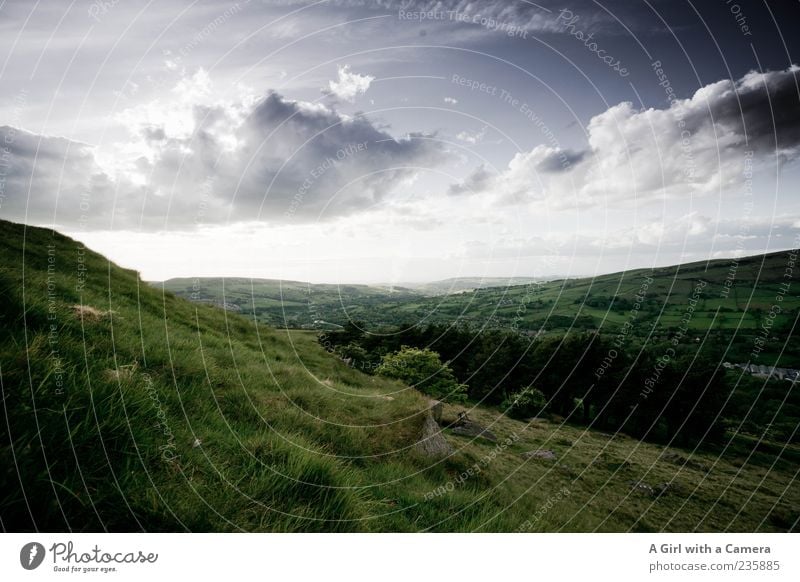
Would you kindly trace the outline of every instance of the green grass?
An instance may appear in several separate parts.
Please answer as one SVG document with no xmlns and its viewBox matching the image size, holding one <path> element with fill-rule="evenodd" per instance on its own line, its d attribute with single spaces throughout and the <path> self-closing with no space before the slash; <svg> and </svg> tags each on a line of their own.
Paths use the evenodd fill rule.
<svg viewBox="0 0 800 582">
<path fill-rule="evenodd" d="M 512 444 L 498 452 L 489 441 L 475 441 L 444 431 L 456 453 L 444 460 L 424 459 L 415 450 L 427 399 L 397 382 L 360 373 L 323 351 L 312 332 L 277 330 L 208 305 L 194 304 L 142 282 L 136 272 L 123 269 L 58 233 L 0 221 L 0 371 L 4 420 L 0 434 L 1 483 L 0 518 L 4 530 L 91 531 L 517 531 L 685 531 L 785 531 L 797 526 L 800 492 L 795 480 L 800 450 L 736 437 L 725 454 L 669 449 L 549 421 L 526 423 L 509 419 L 494 409 L 475 407 L 470 414 Z M 525 461 L 519 454 L 539 447 L 556 451 L 558 461 Z M 673 483 L 662 496 L 638 492 L 631 485 Z M 467 479 L 459 477 L 476 464 L 481 469 Z M 445 417 L 453 418 L 458 410 L 448 407 Z"/>
</svg>

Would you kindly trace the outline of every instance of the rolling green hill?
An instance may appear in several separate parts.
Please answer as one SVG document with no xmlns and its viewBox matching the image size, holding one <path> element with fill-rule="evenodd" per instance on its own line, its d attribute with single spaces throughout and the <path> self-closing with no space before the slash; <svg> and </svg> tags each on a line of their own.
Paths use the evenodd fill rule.
<svg viewBox="0 0 800 582">
<path fill-rule="evenodd" d="M 705 283 L 690 325 L 691 329 L 756 329 L 775 301 L 784 282 L 784 272 L 792 259 L 788 251 L 733 260 L 729 259 L 687 264 L 655 269 L 639 269 L 595 277 L 532 283 L 504 288 L 480 289 L 456 295 L 432 298 L 388 307 L 383 314 L 386 320 L 425 318 L 429 322 L 462 321 L 478 326 L 506 326 L 513 322 L 519 329 L 533 332 L 554 329 L 618 327 L 628 319 L 637 294 L 648 279 L 653 278 L 645 290 L 643 304 L 639 310 L 638 324 L 641 328 L 647 323 L 661 327 L 671 327 L 683 318 L 687 303 L 699 281 Z M 800 297 L 796 291 L 783 294 L 781 312 L 774 323 L 778 327 L 793 320 L 800 305 Z"/>
<path fill-rule="evenodd" d="M 322 329 L 358 321 L 360 327 L 375 330 L 411 324 L 461 324 L 480 329 L 511 329 L 532 336 L 592 329 L 613 334 L 625 324 L 629 337 L 665 338 L 681 326 L 698 284 L 703 285 L 693 303 L 687 331 L 699 335 L 711 330 L 721 342 L 731 343 L 730 357 L 736 362 L 746 362 L 754 342 L 766 324 L 773 335 L 784 335 L 797 321 L 800 297 L 792 283 L 800 274 L 795 252 L 786 251 L 737 259 L 722 259 L 654 269 L 639 269 L 589 278 L 542 281 L 530 280 L 527 284 L 466 290 L 460 293 L 440 294 L 441 285 L 413 290 L 399 288 L 390 293 L 387 289 L 355 285 L 341 286 L 244 279 L 209 279 L 191 280 L 169 280 L 163 287 L 185 298 L 217 302 L 234 302 L 243 313 L 269 325 Z M 772 342 L 762 356 L 773 365 L 800 368 L 800 346 Z M 777 304 L 779 312 L 770 313 Z"/>
<path fill-rule="evenodd" d="M 522 277 L 459 277 L 424 283 L 408 283 L 403 286 L 425 295 L 446 295 L 494 287 L 505 287 L 529 284 L 538 281 L 542 281 L 547 280 L 542 278 Z"/>
<path fill-rule="evenodd" d="M 418 294 L 409 289 L 401 287 L 394 288 L 363 285 L 349 285 L 315 284 L 303 282 L 265 279 L 223 278 L 176 278 L 152 285 L 192 301 L 209 303 L 253 316 L 260 322 L 282 327 L 315 329 L 324 328 L 326 322 L 340 326 L 348 319 L 348 315 L 359 317 L 370 311 L 380 311 L 381 306 L 389 307 L 419 298 Z"/>
<path fill-rule="evenodd" d="M 73 240 L 51 231 L 0 221 L 0 377 L 4 421 L 0 426 L 0 525 L 7 531 L 651 531 L 786 531 L 797 527 L 800 488 L 797 484 L 798 448 L 744 438 L 718 452 L 671 449 L 564 424 L 559 418 L 513 421 L 494 408 L 469 406 L 470 416 L 497 434 L 498 443 L 458 435 L 446 426 L 463 407 L 446 406 L 444 436 L 454 452 L 444 458 L 430 457 L 417 450 L 428 408 L 426 397 L 398 382 L 363 374 L 322 350 L 313 332 L 274 329 L 213 306 L 190 302 L 142 282 L 137 273 L 117 266 Z M 551 450 L 556 458 L 525 458 L 522 452 Z"/>
</svg>

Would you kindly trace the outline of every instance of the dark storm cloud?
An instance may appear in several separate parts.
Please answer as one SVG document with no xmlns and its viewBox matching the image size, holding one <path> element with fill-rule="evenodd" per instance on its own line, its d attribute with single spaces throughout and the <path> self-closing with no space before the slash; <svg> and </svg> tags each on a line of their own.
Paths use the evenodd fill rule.
<svg viewBox="0 0 800 582">
<path fill-rule="evenodd" d="M 133 164 L 140 173 L 139 181 L 125 171 L 111 177 L 97 165 L 92 147 L 63 138 L 40 136 L 6 127 L 0 130 L 0 141 L 7 144 L 1 213 L 6 218 L 74 227 L 77 222 L 88 228 L 191 228 L 199 224 L 216 224 L 242 220 L 277 222 L 322 220 L 368 209 L 386 199 L 405 178 L 410 178 L 421 167 L 429 167 L 446 160 L 447 154 L 435 135 L 416 133 L 397 139 L 362 116 L 348 117 L 324 106 L 288 100 L 273 92 L 249 110 L 243 120 L 222 107 L 194 106 L 194 131 L 189 135 L 170 136 L 166 128 L 152 125 L 141 128 L 140 139 L 150 147 L 150 156 L 142 156 Z"/>
<path fill-rule="evenodd" d="M 495 193 L 499 200 L 514 201 L 547 199 L 557 204 L 569 202 L 588 205 L 615 200 L 686 197 L 695 194 L 710 194 L 741 183 L 744 163 L 792 162 L 800 156 L 800 67 L 794 65 L 785 71 L 749 72 L 736 82 L 725 80 L 704 86 L 687 99 L 674 99 L 668 108 L 637 109 L 631 102 L 622 102 L 593 117 L 586 128 L 589 149 L 578 152 L 540 145 L 527 152 L 517 153 L 503 172 L 490 176 L 481 165 L 462 182 L 451 186 L 452 193 Z"/>
<path fill-rule="evenodd" d="M 712 121 L 740 137 L 740 145 L 746 145 L 752 149 L 763 151 L 785 150 L 795 148 L 800 144 L 800 69 L 796 66 L 784 71 L 770 71 L 763 74 L 751 73 L 735 83 L 724 82 L 727 87 L 710 102 L 708 112 L 699 111 L 690 119 L 697 125 Z"/>
<path fill-rule="evenodd" d="M 443 161 L 447 155 L 435 135 L 413 134 L 399 140 L 377 128 L 364 116 L 347 117 L 325 107 L 287 100 L 273 92 L 258 105 L 237 133 L 243 144 L 239 157 L 248 160 L 241 167 L 223 172 L 238 183 L 231 185 L 236 194 L 235 211 L 243 218 L 242 212 L 262 211 L 267 218 L 283 213 L 296 220 L 324 218 L 365 210 L 385 199 L 402 179 L 413 175 L 418 167 L 430 167 Z"/>
<path fill-rule="evenodd" d="M 0 215 L 5 219 L 26 220 L 45 223 L 54 219 L 57 208 L 74 223 L 81 218 L 81 206 L 87 208 L 88 201 L 99 198 L 94 210 L 106 213 L 113 197 L 112 184 L 95 163 L 93 153 L 88 145 L 59 137 L 42 136 L 8 126 L 1 126 L 0 131 Z"/>
<path fill-rule="evenodd" d="M 344 9 L 379 11 L 393 13 L 401 20 L 433 24 L 437 22 L 450 22 L 473 27 L 495 33 L 499 32 L 512 36 L 518 31 L 541 31 L 560 32 L 562 27 L 556 23 L 555 16 L 561 6 L 550 0 L 543 0 L 539 2 L 526 1 L 490 0 L 479 2 L 472 0 L 331 0 L 326 6 Z M 289 6 L 310 5 L 314 0 L 277 0 L 271 4 Z M 604 19 L 599 10 L 587 6 L 585 13 L 585 20 Z"/>
</svg>

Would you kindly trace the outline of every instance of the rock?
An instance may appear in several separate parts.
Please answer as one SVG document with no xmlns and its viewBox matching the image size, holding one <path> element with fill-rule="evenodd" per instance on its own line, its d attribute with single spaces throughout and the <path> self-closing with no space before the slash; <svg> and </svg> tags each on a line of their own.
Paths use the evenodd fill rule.
<svg viewBox="0 0 800 582">
<path fill-rule="evenodd" d="M 77 318 L 86 321 L 97 321 L 116 312 L 110 311 L 103 311 L 87 305 L 76 304 L 71 306 L 74 314 Z"/>
<path fill-rule="evenodd" d="M 497 442 L 497 437 L 488 429 L 470 419 L 465 412 L 460 412 L 455 425 L 452 429 L 453 433 L 462 436 L 484 438 L 492 442 Z"/>
<path fill-rule="evenodd" d="M 489 430 L 475 423 L 471 423 L 467 425 L 461 425 L 453 428 L 453 433 L 462 436 L 484 438 L 492 442 L 497 442 L 497 437 Z"/>
<path fill-rule="evenodd" d="M 555 453 L 551 450 L 538 449 L 522 453 L 522 456 L 527 459 L 555 460 L 557 457 Z"/>
<path fill-rule="evenodd" d="M 425 416 L 420 439 L 415 446 L 417 450 L 426 456 L 431 457 L 440 457 L 448 455 L 452 453 L 453 449 L 443 435 L 437 423 L 434 419 L 432 413 L 428 412 Z"/>
<path fill-rule="evenodd" d="M 628 483 L 631 485 L 632 491 L 648 495 L 654 495 L 655 493 L 654 489 L 649 485 L 642 481 L 629 481 Z"/>
<path fill-rule="evenodd" d="M 437 423 L 441 423 L 442 416 L 443 410 L 443 402 L 436 400 L 430 400 L 429 403 L 431 407 L 431 413 L 435 422 Z"/>
<path fill-rule="evenodd" d="M 138 368 L 138 364 L 135 363 L 130 365 L 122 365 L 115 369 L 109 369 L 104 371 L 104 375 L 108 380 L 120 382 L 133 379 Z"/>
</svg>

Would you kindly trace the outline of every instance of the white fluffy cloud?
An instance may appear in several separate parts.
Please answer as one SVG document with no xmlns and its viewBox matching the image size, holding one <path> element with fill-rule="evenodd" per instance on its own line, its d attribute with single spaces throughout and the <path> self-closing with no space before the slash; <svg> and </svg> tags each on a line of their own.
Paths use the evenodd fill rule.
<svg viewBox="0 0 800 582">
<path fill-rule="evenodd" d="M 482 142 L 485 137 L 488 128 L 485 125 L 481 130 L 476 132 L 470 131 L 465 130 L 460 132 L 456 135 L 456 138 L 466 143 L 471 145 L 475 145 Z"/>
<path fill-rule="evenodd" d="M 375 77 L 351 72 L 349 65 L 338 66 L 338 79 L 335 81 L 329 81 L 328 93 L 348 102 L 354 102 L 357 96 L 366 93 Z"/>
<path fill-rule="evenodd" d="M 716 193 L 743 182 L 754 164 L 767 160 L 780 161 L 795 160 L 800 153 L 800 112 L 796 105 L 799 67 L 793 66 L 783 71 L 761 73 L 751 72 L 736 82 L 720 81 L 699 89 L 691 98 L 673 101 L 669 108 L 638 110 L 629 102 L 621 103 L 592 118 L 587 128 L 588 149 L 578 152 L 542 145 L 515 155 L 503 172 L 492 174 L 480 166 L 461 183 L 450 187 L 453 194 L 492 192 L 500 200 L 511 202 L 544 202 L 555 207 L 614 203 L 618 201 L 644 201 Z"/>
<path fill-rule="evenodd" d="M 180 82 L 167 100 L 144 103 L 122 112 L 117 119 L 131 131 L 131 138 L 106 149 L 55 137 L 38 135 L 9 127 L 0 127 L 0 140 L 9 145 L 0 214 L 4 218 L 75 229 L 78 225 L 86 229 L 191 229 L 197 226 L 257 220 L 275 224 L 311 222 L 370 210 L 389 200 L 397 187 L 412 179 L 419 168 L 432 167 L 446 160 L 448 153 L 432 135 L 417 134 L 395 137 L 363 116 L 347 116 L 318 103 L 291 100 L 273 92 L 262 98 L 246 96 L 233 102 L 216 102 L 212 99 L 207 74 L 197 74 Z"/>
<path fill-rule="evenodd" d="M 800 220 L 795 216 L 781 216 L 771 220 L 736 221 L 725 219 L 716 219 L 696 212 L 692 212 L 674 219 L 649 219 L 626 228 L 614 229 L 596 233 L 561 232 L 547 233 L 535 236 L 501 236 L 491 241 L 477 240 L 465 242 L 456 258 L 530 258 L 556 256 L 638 255 L 650 257 L 660 255 L 675 257 L 676 262 L 683 256 L 715 256 L 750 255 L 768 251 L 776 246 L 787 248 L 795 248 L 800 237 Z"/>
</svg>

